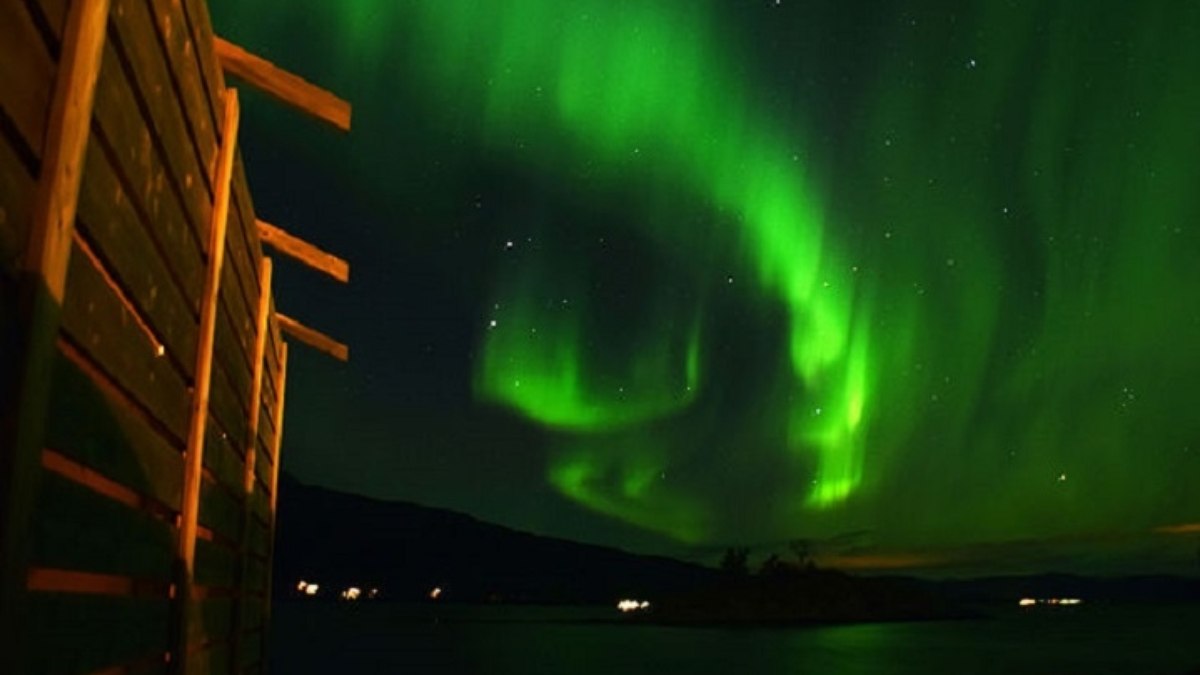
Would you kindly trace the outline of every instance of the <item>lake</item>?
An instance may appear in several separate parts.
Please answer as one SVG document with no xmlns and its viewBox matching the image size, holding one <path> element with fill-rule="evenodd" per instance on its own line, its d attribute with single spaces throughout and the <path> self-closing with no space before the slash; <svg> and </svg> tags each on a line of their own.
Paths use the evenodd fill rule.
<svg viewBox="0 0 1200 675">
<path fill-rule="evenodd" d="M 995 608 L 990 619 L 944 622 L 870 624 L 809 628 L 684 628 L 598 623 L 594 619 L 614 618 L 616 611 L 605 608 L 470 607 L 446 605 L 406 605 L 378 602 L 337 604 L 282 602 L 275 605 L 272 623 L 270 667 L 281 675 L 316 673 L 400 673 L 516 675 L 735 674 L 747 673 L 934 674 L 992 673 L 1181 675 L 1200 667 L 1200 606 L 1082 606 L 1071 608 Z"/>
</svg>

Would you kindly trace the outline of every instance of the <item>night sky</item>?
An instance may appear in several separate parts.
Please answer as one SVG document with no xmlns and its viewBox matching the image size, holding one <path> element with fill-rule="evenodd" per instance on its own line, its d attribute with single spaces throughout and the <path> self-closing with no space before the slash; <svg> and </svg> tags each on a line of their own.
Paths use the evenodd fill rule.
<svg viewBox="0 0 1200 675">
<path fill-rule="evenodd" d="M 1124 571 L 1196 568 L 1200 508 L 1200 2 L 729 0 L 211 0 L 217 32 L 352 101 L 354 131 L 344 136 L 258 94 L 245 93 L 242 144 L 259 215 L 351 260 L 349 287 L 288 263 L 276 274 L 279 309 L 352 345 L 349 365 L 295 348 L 289 381 L 285 468 L 305 482 L 465 511 L 487 520 L 557 536 L 702 559 L 732 543 L 768 549 L 794 538 L 816 539 L 826 560 L 851 567 Z"/>
</svg>

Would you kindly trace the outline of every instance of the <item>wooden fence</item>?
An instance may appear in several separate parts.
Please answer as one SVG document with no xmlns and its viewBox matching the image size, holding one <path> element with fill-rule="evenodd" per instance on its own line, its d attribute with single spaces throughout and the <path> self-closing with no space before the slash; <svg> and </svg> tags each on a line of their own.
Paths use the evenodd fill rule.
<svg viewBox="0 0 1200 675">
<path fill-rule="evenodd" d="M 279 251 L 326 267 L 332 258 L 344 282 L 348 266 L 256 218 L 238 146 L 237 91 L 226 87 L 226 72 L 269 90 L 282 81 L 292 88 L 273 94 L 348 129 L 350 107 L 293 76 L 253 79 L 269 65 L 214 37 L 204 0 L 0 0 L 0 509 L 0 673 L 205 673 L 262 672 L 268 612 L 274 508 L 283 420 L 287 350 L 271 291 L 272 262 L 263 256 L 260 230 L 293 246 Z M 286 331 L 343 357 L 345 347 L 293 321 Z M 304 97 L 320 97 L 320 111 Z"/>
</svg>

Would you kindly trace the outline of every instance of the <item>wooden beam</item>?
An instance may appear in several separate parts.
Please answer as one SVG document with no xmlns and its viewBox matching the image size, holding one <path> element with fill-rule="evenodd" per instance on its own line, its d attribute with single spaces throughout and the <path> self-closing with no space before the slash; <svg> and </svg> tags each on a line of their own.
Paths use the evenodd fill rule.
<svg viewBox="0 0 1200 675">
<path fill-rule="evenodd" d="M 39 275 L 44 279 L 53 299 L 61 304 L 64 293 L 76 211 L 92 117 L 95 90 L 101 65 L 110 0 L 80 0 L 72 4 L 63 41 L 63 50 L 48 120 L 40 177 L 33 207 L 32 231 L 25 257 L 26 269 Z"/>
<path fill-rule="evenodd" d="M 350 131 L 352 105 L 330 92 L 314 85 L 301 78 L 246 50 L 215 35 L 213 45 L 222 70 L 271 95 L 280 100 L 332 125 L 342 131 Z"/>
<path fill-rule="evenodd" d="M 249 494 L 253 489 L 259 424 L 260 420 L 263 376 L 269 327 L 269 317 L 273 266 L 270 258 L 263 257 L 260 262 L 259 278 L 260 282 L 260 295 L 257 307 L 255 353 L 253 359 L 250 405 L 246 439 L 244 489 Z"/>
<path fill-rule="evenodd" d="M 13 299 L 6 292 L 2 302 L 16 301 L 0 312 L 9 316 L 0 317 L 0 338 L 4 345 L 0 358 L 0 498 L 0 656 L 5 672 L 26 672 L 30 667 L 27 574 L 32 553 L 30 529 L 41 476 L 40 457 L 46 428 L 56 339 L 60 324 L 78 200 L 110 7 L 110 0 L 76 0 L 70 4 L 64 23 L 59 61 L 42 142 L 40 174 L 33 198 L 31 232 L 21 259 L 21 274 Z"/>
<path fill-rule="evenodd" d="M 271 535 L 273 540 L 274 515 L 276 510 L 278 489 L 281 461 L 281 450 L 284 425 L 285 397 L 287 378 L 288 344 L 285 342 L 280 345 L 278 360 L 279 368 L 275 383 L 276 399 L 276 404 L 273 416 L 276 428 L 276 433 L 272 450 L 272 476 L 270 488 L 270 501 L 272 517 L 272 531 Z M 268 594 L 271 589 L 268 584 Z"/>
<path fill-rule="evenodd" d="M 250 405 L 244 455 L 244 474 L 238 555 L 237 588 L 235 619 L 231 647 L 234 663 L 242 663 L 242 654 L 246 647 L 245 628 L 249 611 L 249 603 L 256 602 L 247 596 L 247 580 L 249 576 L 252 499 L 255 487 L 255 468 L 258 451 L 258 432 L 262 402 L 262 390 L 271 303 L 272 262 L 270 258 L 262 257 L 259 266 L 260 294 L 257 305 L 255 350 L 253 358 Z"/>
<path fill-rule="evenodd" d="M 347 345 L 336 340 L 325 334 L 304 325 L 289 316 L 276 312 L 276 317 L 281 329 L 298 340 L 341 361 L 348 361 L 349 350 Z"/>
<path fill-rule="evenodd" d="M 184 476 L 177 555 L 178 561 L 177 594 L 172 624 L 176 628 L 171 640 L 171 652 L 179 661 L 179 672 L 190 672 L 186 662 L 190 658 L 186 648 L 191 622 L 197 620 L 192 610 L 191 592 L 194 580 L 194 566 L 203 465 L 204 442 L 207 425 L 217 313 L 219 300 L 221 272 L 224 258 L 234 160 L 240 115 L 236 89 L 225 89 L 223 120 L 214 184 L 214 200 L 209 231 L 208 258 L 197 341 L 195 379 L 184 469 Z"/>
<path fill-rule="evenodd" d="M 350 265 L 343 259 L 327 252 L 295 236 L 276 226 L 262 220 L 256 220 L 257 228 L 261 242 L 271 246 L 278 251 L 310 267 L 326 274 L 343 283 L 349 282 Z"/>
<path fill-rule="evenodd" d="M 203 468 L 204 437 L 206 429 L 221 273 L 224 258 L 233 165 L 240 111 L 236 89 L 227 89 L 225 95 L 222 141 L 218 157 L 208 249 L 208 260 L 197 343 L 194 390 L 186 454 L 184 492 L 180 533 L 179 555 L 190 578 L 193 567 L 200 487 Z"/>
<path fill-rule="evenodd" d="M 273 558 L 275 547 L 276 521 L 279 483 L 282 462 L 281 451 L 284 428 L 285 397 L 287 380 L 288 358 L 288 343 L 281 342 L 278 355 L 278 370 L 275 381 L 276 403 L 273 416 L 276 430 L 272 452 L 272 470 L 270 488 L 270 518 L 267 547 L 266 574 L 263 603 L 263 627 L 269 627 L 271 615 L 273 584 Z M 262 645 L 265 651 L 267 644 L 267 636 L 264 630 Z"/>
</svg>

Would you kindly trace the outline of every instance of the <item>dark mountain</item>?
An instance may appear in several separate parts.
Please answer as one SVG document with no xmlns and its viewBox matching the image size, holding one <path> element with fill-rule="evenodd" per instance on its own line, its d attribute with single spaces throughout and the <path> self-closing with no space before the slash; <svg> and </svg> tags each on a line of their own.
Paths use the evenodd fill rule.
<svg viewBox="0 0 1200 675">
<path fill-rule="evenodd" d="M 331 592 L 347 587 L 379 588 L 382 597 L 393 599 L 426 599 L 433 588 L 441 588 L 443 600 L 471 602 L 488 601 L 555 603 L 611 603 L 617 599 L 684 591 L 710 583 L 718 576 L 717 571 L 667 558 L 637 555 L 614 549 L 535 535 L 480 521 L 464 514 L 396 501 L 382 501 L 302 484 L 286 476 L 281 477 L 274 579 L 278 598 L 296 596 L 295 586 L 300 579 L 320 584 Z"/>
<path fill-rule="evenodd" d="M 385 599 L 416 600 L 428 598 L 432 589 L 441 587 L 443 600 L 463 602 L 588 603 L 609 604 L 620 598 L 655 598 L 660 621 L 687 623 L 727 621 L 736 623 L 876 620 L 962 616 L 961 607 L 1014 603 L 1020 598 L 1078 597 L 1090 602 L 1200 602 L 1200 579 L 1164 576 L 1101 578 L 1056 574 L 934 581 L 905 577 L 855 577 L 827 569 L 779 576 L 736 576 L 668 558 L 632 554 L 621 550 L 535 535 L 484 522 L 464 514 L 397 501 L 383 501 L 302 484 L 286 476 L 281 477 L 275 568 L 276 598 L 295 597 L 298 580 L 322 584 L 326 598 L 347 587 L 378 588 Z"/>
<path fill-rule="evenodd" d="M 1080 598 L 1090 602 L 1100 601 L 1114 603 L 1200 603 L 1200 579 L 1194 578 L 1160 575 L 1150 575 L 1109 578 L 1089 577 L 1066 574 L 1043 574 L 1027 576 L 1003 576 L 951 581 L 929 582 L 944 594 L 960 601 L 973 603 L 1014 602 L 1021 598 Z"/>
</svg>

